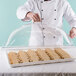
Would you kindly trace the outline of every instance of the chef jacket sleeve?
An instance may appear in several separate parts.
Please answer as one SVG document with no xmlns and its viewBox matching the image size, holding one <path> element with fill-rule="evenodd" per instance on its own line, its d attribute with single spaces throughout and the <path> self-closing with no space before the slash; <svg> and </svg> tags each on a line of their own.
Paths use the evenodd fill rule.
<svg viewBox="0 0 76 76">
<path fill-rule="evenodd" d="M 76 15 L 72 9 L 68 1 L 67 3 L 67 0 L 64 0 L 65 2 L 64 1 L 65 6 L 64 17 L 68 22 L 71 26 L 71 27 L 75 27 L 76 29 Z"/>
<path fill-rule="evenodd" d="M 30 19 L 26 17 L 26 14 L 31 11 L 31 13 L 34 9 L 34 4 L 33 0 L 28 0 L 25 4 L 21 6 L 17 9 L 17 13 L 16 14 L 18 18 L 24 21 L 29 21 Z"/>
</svg>

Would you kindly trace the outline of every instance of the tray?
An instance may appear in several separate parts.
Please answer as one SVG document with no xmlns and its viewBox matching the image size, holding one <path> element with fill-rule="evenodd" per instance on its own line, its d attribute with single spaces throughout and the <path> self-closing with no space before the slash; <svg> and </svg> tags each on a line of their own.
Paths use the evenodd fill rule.
<svg viewBox="0 0 76 76">
<path fill-rule="evenodd" d="M 56 46 L 58 47 L 14 47 L 4 48 L 6 51 L 7 58 L 9 63 L 11 67 L 17 67 L 30 66 L 44 64 L 50 64 L 57 63 L 70 62 L 75 60 L 76 58 L 72 56 L 73 55 L 69 52 L 71 51 L 70 48 L 72 47 L 64 47 L 60 46 L 62 47 L 58 46 L 60 47 Z M 36 50 L 38 48 L 44 49 L 47 48 L 52 48 L 50 49 L 57 48 L 61 48 L 66 51 L 70 54 L 72 58 L 61 59 L 53 60 L 44 61 L 32 62 L 28 62 L 16 64 L 10 64 L 8 57 L 8 53 L 12 51 L 14 52 L 18 52 L 19 50 L 28 51 L 26 50 L 31 49 Z"/>
</svg>

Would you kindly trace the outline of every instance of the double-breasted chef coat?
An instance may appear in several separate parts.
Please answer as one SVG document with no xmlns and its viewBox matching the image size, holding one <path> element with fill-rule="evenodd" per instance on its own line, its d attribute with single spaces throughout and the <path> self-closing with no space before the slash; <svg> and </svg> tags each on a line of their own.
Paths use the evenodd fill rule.
<svg viewBox="0 0 76 76">
<path fill-rule="evenodd" d="M 56 27 L 62 29 L 62 23 L 63 25 L 62 21 L 63 23 L 63 17 L 66 19 L 71 26 L 72 27 L 76 27 L 76 16 L 67 0 L 51 0 L 47 1 L 41 0 L 27 0 L 27 1 L 24 5 L 20 6 L 17 10 L 17 16 L 18 18 L 24 20 L 24 21 L 31 20 L 27 18 L 26 15 L 29 11 L 30 12 L 38 13 L 42 21 L 40 22 L 42 23 L 37 22 L 39 23 L 33 23 L 32 25 L 31 34 L 29 42 L 29 46 L 43 46 L 58 45 L 63 45 L 63 38 L 62 34 L 61 34 L 57 31 L 56 30 L 51 28 L 52 27 Z"/>
</svg>

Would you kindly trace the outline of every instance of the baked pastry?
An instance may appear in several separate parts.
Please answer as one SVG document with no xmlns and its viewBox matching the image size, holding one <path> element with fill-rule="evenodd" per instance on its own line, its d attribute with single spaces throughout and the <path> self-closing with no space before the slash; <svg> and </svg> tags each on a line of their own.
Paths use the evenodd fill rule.
<svg viewBox="0 0 76 76">
<path fill-rule="evenodd" d="M 45 50 L 45 51 L 52 60 L 61 59 L 60 57 L 55 51 L 48 48 L 46 49 Z"/>
<path fill-rule="evenodd" d="M 28 57 L 29 55 L 30 62 L 32 62 L 39 61 L 39 57 L 37 56 L 36 52 L 30 49 L 27 51 Z"/>
<path fill-rule="evenodd" d="M 18 54 L 14 52 L 10 52 L 9 54 L 8 52 L 8 57 L 10 61 L 10 64 L 18 64 L 20 61 L 18 57 Z"/>
<path fill-rule="evenodd" d="M 23 51 L 19 51 L 18 54 L 18 56 L 20 60 L 22 63 L 27 62 L 29 62 L 29 59 L 27 53 Z"/>
<path fill-rule="evenodd" d="M 41 60 L 43 61 L 50 60 L 50 57 L 46 54 L 45 50 L 37 49 L 37 51 L 36 52 L 40 59 Z"/>
<path fill-rule="evenodd" d="M 71 56 L 66 52 L 60 48 L 55 48 L 55 52 L 63 59 L 67 58 L 71 58 Z"/>
</svg>

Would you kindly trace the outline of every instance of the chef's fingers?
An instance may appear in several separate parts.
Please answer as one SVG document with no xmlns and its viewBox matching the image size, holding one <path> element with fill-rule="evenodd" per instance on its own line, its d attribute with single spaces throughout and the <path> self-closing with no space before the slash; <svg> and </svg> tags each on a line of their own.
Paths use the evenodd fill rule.
<svg viewBox="0 0 76 76">
<path fill-rule="evenodd" d="M 39 15 L 37 13 L 39 20 L 40 22 L 41 20 L 41 19 Z"/>
<path fill-rule="evenodd" d="M 33 22 L 36 22 L 37 21 L 35 17 L 33 16 L 32 18 Z"/>
<path fill-rule="evenodd" d="M 31 17 L 34 22 L 40 22 L 40 18 L 38 14 L 37 13 L 33 13 Z"/>
<path fill-rule="evenodd" d="M 72 38 L 72 35 L 73 31 L 71 30 L 69 34 L 70 38 Z"/>
<path fill-rule="evenodd" d="M 70 32 L 69 36 L 72 38 L 76 37 L 76 28 L 72 28 Z"/>
<path fill-rule="evenodd" d="M 37 23 L 39 20 L 37 16 L 36 15 L 33 16 L 35 19 Z"/>
<path fill-rule="evenodd" d="M 40 17 L 37 13 L 36 15 L 38 19 L 38 21 L 41 21 Z"/>
<path fill-rule="evenodd" d="M 33 16 L 33 21 L 36 22 L 40 22 L 37 18 Z"/>
<path fill-rule="evenodd" d="M 71 37 L 69 38 L 74 38 L 75 36 L 74 32 L 71 30 L 69 36 Z"/>
<path fill-rule="evenodd" d="M 31 18 L 32 18 L 33 22 L 36 22 L 37 21 L 37 17 L 36 19 L 35 14 L 33 14 Z"/>
<path fill-rule="evenodd" d="M 35 15 L 34 13 L 34 17 L 38 20 L 39 20 L 39 18 L 36 13 Z"/>
<path fill-rule="evenodd" d="M 71 34 L 70 37 L 73 38 L 75 37 L 75 34 Z"/>
</svg>

